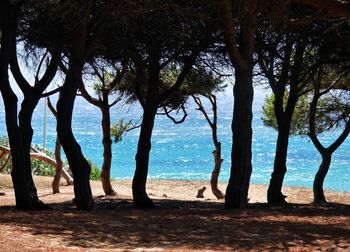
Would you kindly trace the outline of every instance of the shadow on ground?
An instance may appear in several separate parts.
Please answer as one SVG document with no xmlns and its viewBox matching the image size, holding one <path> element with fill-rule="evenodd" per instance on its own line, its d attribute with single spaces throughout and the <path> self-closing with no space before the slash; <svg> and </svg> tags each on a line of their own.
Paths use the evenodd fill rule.
<svg viewBox="0 0 350 252">
<path fill-rule="evenodd" d="M 204 249 L 225 250 L 239 249 L 246 250 L 253 249 L 260 250 L 264 249 L 275 250 L 295 249 L 308 250 L 341 249 L 348 250 L 350 245 L 350 206 L 333 204 L 320 206 L 310 205 L 289 205 L 280 207 L 263 204 L 251 204 L 247 210 L 223 210 L 223 203 L 162 200 L 156 201 L 158 208 L 150 210 L 138 210 L 133 208 L 131 200 L 119 200 L 97 199 L 95 210 L 88 212 L 82 212 L 76 211 L 70 202 L 54 205 L 54 210 L 38 212 L 23 212 L 17 211 L 12 207 L 0 207 L 0 225 L 16 225 L 35 236 L 45 236 L 49 239 L 58 239 L 61 246 L 70 247 L 116 249 L 151 248 L 166 249 L 193 249 L 200 250 Z"/>
</svg>

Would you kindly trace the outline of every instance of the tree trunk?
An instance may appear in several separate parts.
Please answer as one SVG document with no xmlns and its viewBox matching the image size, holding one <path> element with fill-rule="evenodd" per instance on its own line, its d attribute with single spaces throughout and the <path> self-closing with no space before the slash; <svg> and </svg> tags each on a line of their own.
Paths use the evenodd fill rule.
<svg viewBox="0 0 350 252">
<path fill-rule="evenodd" d="M 251 157 L 252 159 L 252 108 L 253 96 L 252 73 L 252 68 L 248 67 L 247 69 L 242 69 L 236 68 L 235 74 L 234 99 L 233 120 L 232 124 L 233 140 L 231 158 L 232 159 L 230 179 L 226 190 L 225 203 L 225 208 L 246 208 L 250 178 L 252 170 Z"/>
<path fill-rule="evenodd" d="M 110 121 L 110 114 L 108 102 L 108 96 L 106 101 L 105 99 L 105 104 L 101 107 L 102 117 L 103 146 L 104 150 L 103 156 L 104 156 L 101 175 L 102 186 L 105 194 L 108 195 L 115 195 L 117 194 L 114 190 L 111 184 L 110 179 L 110 174 L 112 158 L 112 143 L 110 131 L 111 130 Z"/>
<path fill-rule="evenodd" d="M 60 193 L 59 186 L 60 180 L 62 173 L 62 167 L 63 163 L 61 159 L 61 145 L 58 136 L 56 136 L 55 153 L 55 158 L 56 162 L 54 180 L 53 178 L 52 186 L 53 194 Z M 67 180 L 68 184 L 70 183 Z"/>
<path fill-rule="evenodd" d="M 21 132 L 24 156 L 24 170 L 27 180 L 30 192 L 30 196 L 33 203 L 34 209 L 39 209 L 46 208 L 42 201 L 40 201 L 37 195 L 37 191 L 33 181 L 31 165 L 31 159 L 30 152 L 33 134 L 33 130 L 31 124 L 33 112 L 39 101 L 40 97 L 38 97 L 33 93 L 26 93 L 23 101 L 21 107 L 19 114 L 19 127 Z"/>
<path fill-rule="evenodd" d="M 223 193 L 218 189 L 218 178 L 220 173 L 221 167 L 223 160 L 221 157 L 221 144 L 219 141 L 216 146 L 216 148 L 213 152 L 213 154 L 215 165 L 213 170 L 210 182 L 211 186 L 211 189 L 213 193 L 216 197 L 218 199 L 223 199 L 224 197 Z"/>
<path fill-rule="evenodd" d="M 56 169 L 55 168 L 55 173 L 52 185 L 53 194 L 58 193 L 60 193 L 59 189 L 59 185 L 61 176 L 66 180 L 67 184 L 68 185 L 72 185 L 74 184 L 73 179 L 70 175 L 63 167 L 63 163 L 61 157 L 61 145 L 57 134 L 56 138 L 55 151 L 55 159 L 53 163 Z M 48 103 L 47 104 L 50 110 L 56 119 L 57 122 L 57 112 L 55 108 L 53 106 L 49 98 L 47 99 Z M 60 99 L 60 94 L 59 97 Z"/>
<path fill-rule="evenodd" d="M 328 172 L 330 165 L 331 161 L 332 153 L 327 151 L 325 151 L 321 153 L 322 157 L 322 162 L 315 177 L 313 185 L 314 201 L 315 204 L 320 204 L 325 203 L 327 202 L 325 196 L 324 197 L 323 186 L 324 180 Z"/>
<path fill-rule="evenodd" d="M 154 123 L 157 110 L 157 106 L 146 104 L 144 108 L 143 119 L 142 121 L 138 144 L 137 153 L 135 157 L 136 163 L 136 168 L 133 180 L 132 185 L 134 204 L 135 207 L 146 208 L 150 208 L 154 207 L 153 201 L 149 198 L 146 192 L 146 184 L 148 171 L 150 150 L 151 150 L 151 140 Z"/>
<path fill-rule="evenodd" d="M 290 129 L 291 121 L 291 115 L 287 115 L 279 120 L 284 122 L 279 124 L 278 135 L 275 154 L 274 167 L 273 173 L 272 173 L 268 190 L 267 195 L 267 199 L 268 203 L 273 204 L 281 204 L 288 203 L 285 201 L 285 197 L 282 193 L 282 186 L 285 174 L 287 170 L 286 164 L 287 158 L 288 146 Z"/>
<path fill-rule="evenodd" d="M 16 208 L 20 210 L 32 210 L 36 208 L 33 204 L 32 195 L 30 188 L 30 185 L 28 181 L 25 170 L 25 157 L 22 142 L 22 138 L 20 130 L 17 124 L 17 98 L 14 93 L 10 90 L 1 90 L 2 96 L 4 100 L 5 109 L 6 117 L 6 123 L 9 140 L 10 148 L 11 148 L 12 164 L 13 168 L 11 174 L 15 193 L 16 203 Z M 1 80 L 2 83 L 5 80 Z"/>
<path fill-rule="evenodd" d="M 30 184 L 26 175 L 26 168 L 25 155 L 23 147 L 22 135 L 19 127 L 17 123 L 17 98 L 10 85 L 9 80 L 8 69 L 11 49 L 15 44 L 16 40 L 14 39 L 16 27 L 16 14 L 15 7 L 10 7 L 10 3 L 6 2 L 1 4 L 1 36 L 0 59 L 0 88 L 3 99 L 4 100 L 6 125 L 8 134 L 11 151 L 13 168 L 11 173 L 15 194 L 17 209 L 26 210 L 36 209 L 32 197 L 33 188 L 30 188 Z"/>
<path fill-rule="evenodd" d="M 61 91 L 61 96 L 57 104 L 57 133 L 68 160 L 68 162 L 73 174 L 75 199 L 78 210 L 90 210 L 93 206 L 93 199 L 89 180 L 91 169 L 89 164 L 84 157 L 80 146 L 75 139 L 72 130 L 72 115 L 74 103 L 77 91 L 82 82 L 81 78 L 82 70 L 82 66 L 81 62 L 76 62 L 70 59 L 68 73 L 67 71 L 66 79 Z"/>
</svg>

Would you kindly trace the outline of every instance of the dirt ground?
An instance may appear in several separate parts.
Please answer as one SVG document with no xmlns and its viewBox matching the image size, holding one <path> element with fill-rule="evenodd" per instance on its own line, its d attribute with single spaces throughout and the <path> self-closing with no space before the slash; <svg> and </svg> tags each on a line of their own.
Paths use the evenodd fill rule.
<svg viewBox="0 0 350 252">
<path fill-rule="evenodd" d="M 15 210 L 13 190 L 11 186 L 11 178 L 7 175 L 0 175 L 0 193 L 6 193 L 0 196 L 0 251 L 198 251 L 247 251 L 287 251 L 350 251 L 350 193 L 327 192 L 327 196 L 331 204 L 323 205 L 311 205 L 312 195 L 311 190 L 300 188 L 286 188 L 284 192 L 291 203 L 284 207 L 269 206 L 265 203 L 266 185 L 252 186 L 249 195 L 250 201 L 249 208 L 245 210 L 224 210 L 222 201 L 215 200 L 208 190 L 204 193 L 205 199 L 196 199 L 196 191 L 204 182 L 173 181 L 149 181 L 148 192 L 157 204 L 157 208 L 150 210 L 133 209 L 131 197 L 130 181 L 126 180 L 113 182 L 119 196 L 103 197 L 100 182 L 91 182 L 96 202 L 94 210 L 88 212 L 75 210 L 72 200 L 73 186 L 62 186 L 60 194 L 52 195 L 50 186 L 52 178 L 35 177 L 36 183 L 41 200 L 49 204 L 54 209 L 45 211 L 32 211 L 24 212 Z M 220 184 L 221 189 L 226 185 Z"/>
</svg>

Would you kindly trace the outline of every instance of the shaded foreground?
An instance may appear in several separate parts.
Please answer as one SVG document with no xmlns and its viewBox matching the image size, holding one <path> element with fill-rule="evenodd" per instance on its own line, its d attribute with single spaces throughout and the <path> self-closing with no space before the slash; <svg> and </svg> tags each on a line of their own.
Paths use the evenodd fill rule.
<svg viewBox="0 0 350 252">
<path fill-rule="evenodd" d="M 40 249 L 47 251 L 55 251 L 70 250 L 79 251 L 139 249 L 144 250 L 200 250 L 207 249 L 220 251 L 225 250 L 283 250 L 287 249 L 296 250 L 350 250 L 350 217 L 349 194 L 330 194 L 330 199 L 343 203 L 337 203 L 326 205 L 292 204 L 282 207 L 270 207 L 263 203 L 251 203 L 248 210 L 224 210 L 223 202 L 209 199 L 199 200 L 194 198 L 195 192 L 190 193 L 200 182 L 160 181 L 150 181 L 150 193 L 158 207 L 153 210 L 138 210 L 133 208 L 131 197 L 131 192 L 126 191 L 131 181 L 121 181 L 115 182 L 119 196 L 107 197 L 94 197 L 97 203 L 95 209 L 89 212 L 82 212 L 75 210 L 71 201 L 73 196 L 72 187 L 63 187 L 61 195 L 51 195 L 46 181 L 37 182 L 40 199 L 52 205 L 54 210 L 35 212 L 21 212 L 15 210 L 12 190 L 0 185 L 0 192 L 6 192 L 6 196 L 0 196 L 0 251 L 36 251 Z M 100 183 L 92 183 L 93 192 L 101 192 Z M 185 196 L 179 200 L 172 199 L 178 190 Z M 265 194 L 266 186 L 260 186 L 252 189 Z M 295 189 L 288 190 L 306 190 L 312 196 L 311 191 L 304 189 Z M 254 192 L 249 196 L 254 199 Z M 308 195 L 303 191 L 300 195 Z M 304 197 L 304 202 L 309 199 Z M 0 176 L 1 182 L 4 177 Z"/>
</svg>

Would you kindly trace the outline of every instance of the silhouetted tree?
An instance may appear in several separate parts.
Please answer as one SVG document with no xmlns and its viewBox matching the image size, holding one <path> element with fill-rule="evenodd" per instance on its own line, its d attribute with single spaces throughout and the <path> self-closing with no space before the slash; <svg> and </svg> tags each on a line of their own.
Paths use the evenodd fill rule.
<svg viewBox="0 0 350 252">
<path fill-rule="evenodd" d="M 234 98 L 234 102 L 232 128 L 232 134 L 231 171 L 228 185 L 226 190 L 225 203 L 225 208 L 246 208 L 248 192 L 252 167 L 251 161 L 252 155 L 252 116 L 253 88 L 252 75 L 253 77 L 253 55 L 255 44 L 255 33 L 257 25 L 258 1 L 254 0 L 243 1 L 236 5 L 234 9 L 230 0 L 220 0 L 219 5 L 222 27 L 226 43 L 226 49 L 235 71 Z"/>
<path fill-rule="evenodd" d="M 20 129 L 17 122 L 17 98 L 10 85 L 8 70 L 10 62 L 10 54 L 12 47 L 14 47 L 16 43 L 16 29 L 18 17 L 18 13 L 21 7 L 21 3 L 14 4 L 9 1 L 1 1 L 0 6 L 0 19 L 1 37 L 0 60 L 0 88 L 5 107 L 6 124 L 13 161 L 12 178 L 14 186 L 16 201 L 16 205 L 17 209 L 31 209 L 35 208 L 33 200 L 38 203 L 34 188 L 31 188 L 32 185 L 28 179 L 25 172 L 25 155 L 22 143 L 22 138 Z"/>
<path fill-rule="evenodd" d="M 141 7 L 130 1 L 125 8 L 136 10 L 126 18 L 121 20 L 117 27 L 113 28 L 111 33 L 106 34 L 106 40 L 116 45 L 122 46 L 124 55 L 130 56 L 132 73 L 133 92 L 143 109 L 143 116 L 140 129 L 140 133 L 136 157 L 136 169 L 132 184 L 134 203 L 135 207 L 153 207 L 153 202 L 148 196 L 146 190 L 146 183 L 149 165 L 149 156 L 151 148 L 151 140 L 154 123 L 158 108 L 162 108 L 167 105 L 173 94 L 177 92 L 183 84 L 185 79 L 201 52 L 213 45 L 215 34 L 212 27 L 209 9 L 199 1 L 191 1 L 187 2 L 177 1 L 172 2 L 167 5 L 162 5 L 158 0 L 146 3 Z M 166 78 L 166 73 L 173 70 L 173 79 Z M 122 23 L 127 23 L 127 26 L 122 26 Z M 125 34 L 124 29 L 128 29 Z"/>
<path fill-rule="evenodd" d="M 263 74 L 266 78 L 274 95 L 274 115 L 276 118 L 278 133 L 274 166 L 274 170 L 271 176 L 267 197 L 269 203 L 285 203 L 285 197 L 281 192 L 284 176 L 287 170 L 286 163 L 287 157 L 288 143 L 294 111 L 299 97 L 309 91 L 308 87 L 309 81 L 307 72 L 309 71 L 312 64 L 312 57 L 307 50 L 312 50 L 308 45 L 308 38 L 300 32 L 298 33 L 289 32 L 285 34 L 277 34 L 273 36 L 271 30 L 267 35 L 266 41 L 260 40 L 257 49 L 258 60 L 259 66 Z"/>
<path fill-rule="evenodd" d="M 346 139 L 350 132 L 350 113 L 349 94 L 346 92 L 339 89 L 341 82 L 345 81 L 349 82 L 349 74 L 348 70 L 344 73 L 335 73 L 325 67 L 321 67 L 318 71 L 316 78 L 313 82 L 314 88 L 313 96 L 310 104 L 309 125 L 309 132 L 308 134 L 314 145 L 322 157 L 322 162 L 316 174 L 313 186 L 314 198 L 314 203 L 326 203 L 326 199 L 323 190 L 323 183 L 330 167 L 332 155 Z M 316 135 L 327 130 L 333 130 L 342 126 L 344 127 L 340 135 L 336 138 L 334 142 L 327 147 L 324 146 Z M 325 82 L 329 82 L 326 85 Z M 324 99 L 323 96 L 327 96 Z"/>
<path fill-rule="evenodd" d="M 4 5 L 4 9 L 11 20 L 1 22 L 4 26 L 2 32 L 4 45 L 2 49 L 7 50 L 8 63 L 10 64 L 11 71 L 15 79 L 23 94 L 23 99 L 21 109 L 18 115 L 18 126 L 17 123 L 17 108 L 17 99 L 10 86 L 4 89 L 3 97 L 7 96 L 10 98 L 4 104 L 13 102 L 10 109 L 6 112 L 12 115 L 12 122 L 8 121 L 8 127 L 10 142 L 10 147 L 16 149 L 11 153 L 16 160 L 13 165 L 12 175 L 16 197 L 16 204 L 19 209 L 39 209 L 47 207 L 38 199 L 35 186 L 33 181 L 31 167 L 30 151 L 33 133 L 31 123 L 33 112 L 44 92 L 54 77 L 60 60 L 60 56 L 61 52 L 59 48 L 50 48 L 52 52 L 52 56 L 42 77 L 39 74 L 47 57 L 48 51 L 44 54 L 39 62 L 34 84 L 32 87 L 22 74 L 18 63 L 17 54 L 17 36 L 23 34 L 24 30 L 22 27 L 27 19 L 28 12 L 23 11 L 27 6 L 22 9 L 24 3 L 20 1 L 17 5 L 13 4 Z M 14 137 L 12 130 L 19 130 Z M 19 24 L 22 30 L 18 33 Z M 18 151 L 15 156 L 13 154 Z M 20 163 L 17 167 L 17 162 Z"/>
</svg>

